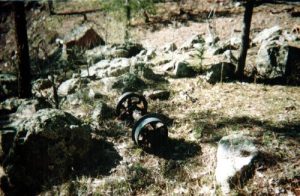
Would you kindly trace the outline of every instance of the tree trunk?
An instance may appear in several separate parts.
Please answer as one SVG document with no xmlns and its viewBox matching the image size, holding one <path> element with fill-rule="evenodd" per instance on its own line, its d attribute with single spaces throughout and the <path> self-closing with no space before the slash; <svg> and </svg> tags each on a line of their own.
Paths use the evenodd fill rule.
<svg viewBox="0 0 300 196">
<path fill-rule="evenodd" d="M 15 36 L 17 47 L 17 53 L 18 75 L 18 94 L 20 98 L 28 98 L 32 96 L 31 89 L 31 75 L 28 44 L 27 31 L 26 23 L 26 19 L 24 7 L 24 2 L 22 1 L 16 1 L 12 4 L 14 4 L 14 10 L 15 32 Z"/>
<path fill-rule="evenodd" d="M 54 0 L 48 0 L 48 4 L 49 14 L 52 15 L 54 14 L 53 1 Z"/>
<path fill-rule="evenodd" d="M 125 4 L 126 20 L 127 20 L 126 23 L 125 31 L 125 35 L 124 39 L 126 43 L 127 42 L 129 41 L 129 35 L 130 37 L 129 33 L 130 23 L 131 15 L 130 0 L 125 0 Z"/>
<path fill-rule="evenodd" d="M 249 42 L 250 42 L 249 38 L 251 23 L 253 11 L 254 4 L 254 0 L 248 0 L 245 5 L 245 9 L 243 23 L 242 42 L 240 54 L 238 60 L 238 65 L 236 71 L 236 75 L 239 80 L 243 80 L 244 74 L 245 62 L 246 64 L 247 51 L 249 47 Z"/>
</svg>

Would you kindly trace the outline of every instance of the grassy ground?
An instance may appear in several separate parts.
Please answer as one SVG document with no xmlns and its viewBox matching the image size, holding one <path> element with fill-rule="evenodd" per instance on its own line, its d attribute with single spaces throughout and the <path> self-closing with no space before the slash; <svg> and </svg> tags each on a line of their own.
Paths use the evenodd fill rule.
<svg viewBox="0 0 300 196">
<path fill-rule="evenodd" d="M 131 130 L 115 120 L 104 122 L 94 134 L 104 137 L 106 141 L 111 142 L 122 158 L 118 165 L 106 174 L 95 177 L 81 176 L 77 179 L 66 183 L 53 189 L 51 193 L 67 192 L 65 194 L 121 195 L 220 195 L 220 190 L 215 181 L 214 174 L 216 163 L 217 142 L 222 136 L 233 133 L 242 133 L 254 137 L 256 144 L 261 152 L 257 162 L 254 177 L 243 186 L 236 187 L 232 194 L 248 195 L 253 194 L 265 194 L 269 195 L 278 194 L 286 195 L 293 192 L 299 185 L 300 164 L 299 160 L 300 154 L 299 146 L 300 138 L 299 132 L 300 126 L 300 87 L 270 86 L 258 84 L 238 83 L 231 83 L 217 84 L 213 86 L 203 81 L 199 78 L 191 79 L 169 79 L 172 97 L 166 101 L 149 101 L 149 111 L 162 113 L 171 118 L 173 122 L 169 129 L 170 140 L 168 149 L 162 153 L 156 154 L 146 152 L 136 147 L 131 140 Z"/>
</svg>

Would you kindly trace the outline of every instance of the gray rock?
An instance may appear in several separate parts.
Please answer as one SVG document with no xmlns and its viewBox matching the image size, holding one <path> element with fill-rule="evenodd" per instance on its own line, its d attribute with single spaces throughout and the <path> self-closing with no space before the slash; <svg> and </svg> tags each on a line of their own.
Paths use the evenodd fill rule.
<svg viewBox="0 0 300 196">
<path fill-rule="evenodd" d="M 222 54 L 227 50 L 237 50 L 238 48 L 230 43 L 219 42 L 218 44 L 212 47 L 210 47 L 207 49 L 207 53 L 210 55 L 217 55 Z"/>
<path fill-rule="evenodd" d="M 265 29 L 256 35 L 257 36 L 253 39 L 253 43 L 258 43 L 260 44 L 264 41 L 268 40 L 272 37 L 277 36 L 275 35 L 280 35 L 282 32 L 282 28 L 278 26 L 273 26 L 273 27 L 266 29 Z"/>
<path fill-rule="evenodd" d="M 258 153 L 257 149 L 249 137 L 244 136 L 240 134 L 234 134 L 222 138 L 218 143 L 217 158 L 217 165 L 215 173 L 217 183 L 221 186 L 221 189 L 224 194 L 228 194 L 231 188 L 235 186 L 241 185 L 250 177 L 253 172 L 253 166 L 252 164 L 254 160 Z"/>
<path fill-rule="evenodd" d="M 146 87 L 146 83 L 136 75 L 135 74 L 127 73 L 129 74 L 125 74 L 119 77 L 117 77 L 117 79 L 112 85 L 112 89 L 117 89 L 123 91 L 121 92 L 133 91 L 137 91 Z"/>
<path fill-rule="evenodd" d="M 147 98 L 149 98 L 153 100 L 165 100 L 169 99 L 170 95 L 170 92 L 166 90 L 156 90 L 152 91 L 147 91 L 142 94 Z"/>
<path fill-rule="evenodd" d="M 110 60 L 101 60 L 101 61 L 91 66 L 90 66 L 88 70 L 86 69 L 81 70 L 81 77 L 85 77 L 89 76 L 98 78 L 102 78 L 106 76 L 107 76 L 107 70 L 110 66 Z"/>
<path fill-rule="evenodd" d="M 200 35 L 195 35 L 193 36 L 184 43 L 180 48 L 180 49 L 185 51 L 186 50 L 192 49 L 193 48 L 197 45 L 199 44 L 203 45 L 204 41 L 205 42 L 203 37 L 201 36 L 203 35 L 198 34 Z"/>
<path fill-rule="evenodd" d="M 16 187 L 20 189 L 31 190 L 39 190 L 41 185 L 54 181 L 56 182 L 63 180 L 71 175 L 74 170 L 78 167 L 86 156 L 90 149 L 91 143 L 90 128 L 82 125 L 80 121 L 70 114 L 64 112 L 56 109 L 43 109 L 34 114 L 31 118 L 23 122 L 18 131 L 15 137 L 13 145 L 10 150 L 4 161 L 4 169 L 10 182 Z"/>
<path fill-rule="evenodd" d="M 147 61 L 151 60 L 156 57 L 157 53 L 156 55 L 156 50 L 154 48 L 150 48 L 152 49 L 147 50 L 147 52 L 144 60 Z"/>
<path fill-rule="evenodd" d="M 21 99 L 13 97 L 13 98 L 4 99 L 6 100 L 0 103 L 0 110 L 5 110 L 16 111 L 19 106 L 25 101 L 25 99 Z"/>
<path fill-rule="evenodd" d="M 195 72 L 186 61 L 177 61 L 175 64 L 175 68 L 173 72 L 173 75 L 176 77 L 191 77 L 195 76 Z"/>
<path fill-rule="evenodd" d="M 235 66 L 233 64 L 226 62 L 219 62 L 219 63 L 211 65 L 211 67 L 206 71 L 206 75 L 208 82 L 214 84 L 221 81 L 226 82 L 230 81 L 234 79 L 235 70 Z"/>
<path fill-rule="evenodd" d="M 57 92 L 59 96 L 67 96 L 69 94 L 74 92 L 75 90 L 79 85 L 80 80 L 77 78 L 71 78 L 71 79 L 64 81 L 58 88 Z"/>
<path fill-rule="evenodd" d="M 170 43 L 166 44 L 163 48 L 163 50 L 166 52 L 172 52 L 176 50 L 177 48 L 176 44 L 174 43 Z"/>
<path fill-rule="evenodd" d="M 34 81 L 32 87 L 33 89 L 37 91 L 46 89 L 52 87 L 52 84 L 50 80 L 48 79 L 38 79 Z"/>
<path fill-rule="evenodd" d="M 116 77 L 124 74 L 125 73 L 129 72 L 130 67 L 131 63 L 130 59 L 124 58 L 115 58 L 117 59 L 113 59 L 110 63 L 110 65 L 107 76 L 114 76 Z"/>
<path fill-rule="evenodd" d="M 150 79 L 154 80 L 158 78 L 158 77 L 152 70 L 149 66 L 142 62 L 136 62 L 136 63 L 131 65 L 130 68 L 130 73 L 138 76 L 139 77 L 146 79 Z"/>
<path fill-rule="evenodd" d="M 258 74 L 258 78 L 268 79 L 272 79 L 279 78 L 285 76 L 285 73 L 288 55 L 288 46 L 279 44 L 277 43 L 279 42 L 271 40 L 269 41 L 265 41 L 262 43 L 257 55 L 256 62 L 256 66 Z"/>
<path fill-rule="evenodd" d="M 102 102 L 98 102 L 95 107 L 95 108 L 92 113 L 92 119 L 97 122 L 102 121 L 100 120 L 106 119 L 112 117 L 114 113 L 113 109 L 109 107 L 106 103 Z"/>
<path fill-rule="evenodd" d="M 39 110 L 47 108 L 51 108 L 52 107 L 51 104 L 42 99 L 33 99 L 31 100 L 25 100 L 21 103 L 17 109 L 16 113 L 15 114 L 17 118 L 21 119 L 27 119 L 31 117 L 33 115 Z"/>
<path fill-rule="evenodd" d="M 89 99 L 93 100 L 94 99 L 102 98 L 103 96 L 101 93 L 97 92 L 96 93 L 93 89 L 89 89 L 88 95 Z"/>
<path fill-rule="evenodd" d="M 205 45 L 208 46 L 213 46 L 221 39 L 219 37 L 211 35 L 208 35 L 208 36 L 204 38 L 205 42 Z"/>
<path fill-rule="evenodd" d="M 82 104 L 85 103 L 91 102 L 92 99 L 89 98 L 89 90 L 87 89 L 81 89 L 76 92 L 68 95 L 67 94 L 65 101 L 63 102 L 63 106 L 77 106 Z"/>
</svg>

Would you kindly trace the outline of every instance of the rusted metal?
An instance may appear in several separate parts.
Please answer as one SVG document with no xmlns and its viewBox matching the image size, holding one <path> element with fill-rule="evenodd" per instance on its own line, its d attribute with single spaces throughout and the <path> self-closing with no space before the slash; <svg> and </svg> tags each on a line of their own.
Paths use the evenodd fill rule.
<svg viewBox="0 0 300 196">
<path fill-rule="evenodd" d="M 147 102 L 144 96 L 131 92 L 127 92 L 120 97 L 117 104 L 116 110 L 116 114 L 119 120 L 126 121 L 129 125 L 133 125 L 132 132 L 132 139 L 134 143 L 143 148 L 156 149 L 166 144 L 168 137 L 168 130 L 166 124 L 163 119 L 162 115 L 153 113 L 147 115 Z"/>
<path fill-rule="evenodd" d="M 138 119 L 147 113 L 147 106 L 148 104 L 144 96 L 131 92 L 126 92 L 128 93 L 124 93 L 119 99 L 117 103 L 116 112 L 116 114 L 119 120 L 121 120 L 131 122 L 137 121 Z"/>
<path fill-rule="evenodd" d="M 147 114 L 138 120 L 134 125 L 132 129 L 132 138 L 135 143 L 136 144 L 141 147 L 146 148 L 156 149 L 166 144 L 166 143 L 168 139 L 168 130 L 166 125 L 159 117 L 159 115 L 155 114 Z"/>
</svg>

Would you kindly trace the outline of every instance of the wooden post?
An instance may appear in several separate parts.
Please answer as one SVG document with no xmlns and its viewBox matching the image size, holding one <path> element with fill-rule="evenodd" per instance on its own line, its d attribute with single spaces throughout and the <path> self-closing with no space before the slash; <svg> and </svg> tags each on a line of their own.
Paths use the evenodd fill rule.
<svg viewBox="0 0 300 196">
<path fill-rule="evenodd" d="M 245 62 L 246 64 L 247 51 L 249 47 L 249 45 L 250 39 L 249 39 L 251 23 L 253 11 L 254 4 L 254 0 L 248 0 L 245 4 L 245 9 L 243 23 L 242 42 L 240 54 L 238 60 L 238 65 L 236 71 L 236 75 L 239 80 L 243 80 L 244 74 Z"/>
<path fill-rule="evenodd" d="M 30 60 L 29 58 L 28 39 L 27 35 L 26 18 L 24 6 L 24 1 L 16 1 L 13 3 L 14 7 L 14 11 L 15 33 L 15 37 L 17 45 L 17 53 L 18 75 L 18 94 L 20 98 L 28 98 L 32 96 L 31 87 L 31 77 Z"/>
</svg>

